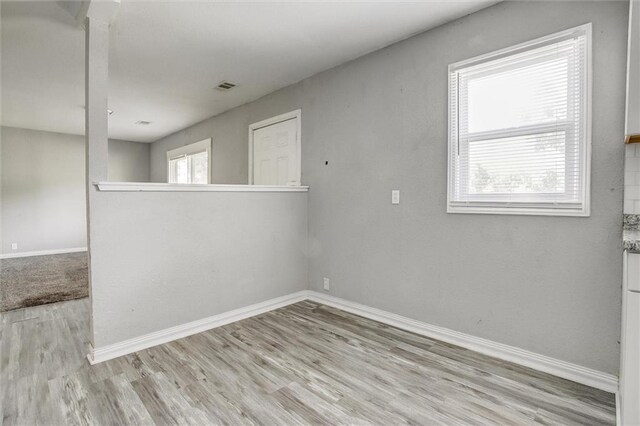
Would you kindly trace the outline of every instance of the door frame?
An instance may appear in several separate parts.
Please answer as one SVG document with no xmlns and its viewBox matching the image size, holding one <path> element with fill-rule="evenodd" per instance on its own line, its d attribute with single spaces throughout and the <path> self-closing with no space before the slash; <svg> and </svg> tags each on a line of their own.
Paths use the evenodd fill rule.
<svg viewBox="0 0 640 426">
<path fill-rule="evenodd" d="M 296 110 L 275 116 L 249 125 L 248 136 L 248 155 L 249 159 L 248 163 L 249 167 L 248 174 L 248 184 L 253 185 L 254 178 L 253 174 L 254 142 L 254 131 L 275 124 L 293 119 L 296 119 L 296 148 L 298 155 L 296 166 L 297 170 L 297 178 L 296 185 L 301 186 L 301 114 L 301 109 L 296 109 Z"/>
</svg>

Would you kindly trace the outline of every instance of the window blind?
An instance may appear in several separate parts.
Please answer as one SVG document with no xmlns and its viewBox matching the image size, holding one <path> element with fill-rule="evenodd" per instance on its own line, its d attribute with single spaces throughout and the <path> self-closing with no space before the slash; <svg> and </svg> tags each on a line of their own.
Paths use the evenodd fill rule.
<svg viewBox="0 0 640 426">
<path fill-rule="evenodd" d="M 449 210 L 479 209 L 488 213 L 493 208 L 505 210 L 523 209 L 529 212 L 552 210 L 581 215 L 588 214 L 588 119 L 590 26 L 586 25 L 523 45 L 450 66 L 450 145 Z"/>
</svg>

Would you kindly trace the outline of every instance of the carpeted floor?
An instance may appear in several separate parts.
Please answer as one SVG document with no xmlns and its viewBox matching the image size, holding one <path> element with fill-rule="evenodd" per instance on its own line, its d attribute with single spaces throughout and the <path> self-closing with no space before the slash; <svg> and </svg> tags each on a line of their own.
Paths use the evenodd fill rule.
<svg viewBox="0 0 640 426">
<path fill-rule="evenodd" d="M 0 259 L 0 311 L 6 311 L 33 306 L 88 297 L 87 252 L 74 253 L 4 259 Z"/>
</svg>

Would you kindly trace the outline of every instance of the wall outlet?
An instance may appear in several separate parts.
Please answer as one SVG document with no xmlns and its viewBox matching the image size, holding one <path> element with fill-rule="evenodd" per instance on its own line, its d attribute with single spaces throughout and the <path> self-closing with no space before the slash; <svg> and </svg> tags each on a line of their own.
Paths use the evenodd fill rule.
<svg viewBox="0 0 640 426">
<path fill-rule="evenodd" d="M 398 190 L 392 190 L 392 194 L 391 201 L 392 204 L 399 204 L 400 202 L 400 191 Z"/>
<path fill-rule="evenodd" d="M 323 280 L 323 287 L 325 291 L 329 291 L 330 289 L 330 282 L 329 278 L 324 277 Z"/>
<path fill-rule="evenodd" d="M 18 244 L 16 243 L 11 243 L 11 249 L 13 250 L 17 250 L 18 248 Z"/>
</svg>

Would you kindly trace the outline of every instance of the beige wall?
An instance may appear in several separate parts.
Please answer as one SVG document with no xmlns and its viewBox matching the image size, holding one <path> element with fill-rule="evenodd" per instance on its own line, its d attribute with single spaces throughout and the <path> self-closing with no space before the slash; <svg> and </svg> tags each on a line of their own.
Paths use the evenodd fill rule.
<svg viewBox="0 0 640 426">
<path fill-rule="evenodd" d="M 0 131 L 1 144 L 0 149 L 1 173 L 0 209 L 1 245 L 1 254 L 86 247 L 85 167 L 85 136 L 71 135 L 7 127 L 2 127 Z M 149 181 L 149 145 L 112 139 L 109 143 L 110 158 L 109 163 L 110 179 L 118 181 Z M 18 243 L 18 250 L 10 249 L 13 242 Z"/>
</svg>

